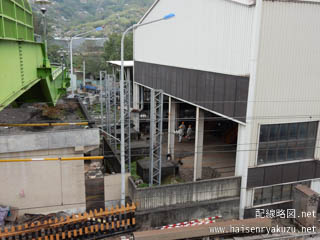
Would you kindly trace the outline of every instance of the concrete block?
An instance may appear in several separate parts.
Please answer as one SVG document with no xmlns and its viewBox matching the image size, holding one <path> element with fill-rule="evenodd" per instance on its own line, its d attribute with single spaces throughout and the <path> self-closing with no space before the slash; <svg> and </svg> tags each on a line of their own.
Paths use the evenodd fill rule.
<svg viewBox="0 0 320 240">
<path fill-rule="evenodd" d="M 66 144 L 68 147 L 83 146 L 84 146 L 85 138 L 84 140 L 85 135 L 83 131 L 69 131 L 67 135 L 66 133 Z"/>
<path fill-rule="evenodd" d="M 66 132 L 52 132 L 51 134 L 50 132 L 49 143 L 50 149 L 57 149 L 62 147 L 67 147 L 66 138 Z"/>
<path fill-rule="evenodd" d="M 0 138 L 0 153 L 4 153 L 8 152 L 8 142 L 7 138 L 1 137 Z"/>
<path fill-rule="evenodd" d="M 14 163 L 2 163 L 0 169 L 0 187 L 1 191 L 0 198 L 0 203 L 3 205 L 13 206 L 20 209 L 27 208 L 39 208 L 49 206 L 54 206 L 61 205 L 62 200 L 61 191 L 61 179 L 59 161 L 52 161 L 50 162 L 36 162 Z"/>
<path fill-rule="evenodd" d="M 114 201 L 120 200 L 121 196 L 121 174 L 115 174 L 113 175 L 108 175 L 104 177 L 105 193 L 105 202 Z M 129 194 L 128 183 L 128 179 L 130 175 L 129 173 L 126 173 L 126 196 L 130 195 Z"/>
<path fill-rule="evenodd" d="M 44 149 L 48 149 L 48 143 L 49 143 L 47 134 L 28 134 L 26 135 L 15 135 L 8 137 L 8 152 L 14 152 L 31 151 Z"/>
<path fill-rule="evenodd" d="M 62 182 L 63 204 L 72 204 L 83 203 L 86 201 L 85 198 L 85 183 L 84 166 L 84 162 L 82 159 L 81 161 L 77 161 L 61 162 L 61 176 Z"/>
<path fill-rule="evenodd" d="M 78 130 L 68 131 L 46 132 L 43 132 L 28 134 L 5 136 L 0 136 L 0 153 L 16 152 L 14 153 L 22 152 L 44 150 L 52 149 L 56 149 L 80 146 L 98 146 L 100 142 L 98 141 L 100 140 L 99 129 L 82 129 Z"/>
<path fill-rule="evenodd" d="M 293 202 L 293 208 L 295 209 L 296 219 L 299 223 L 306 227 L 310 227 L 317 226 L 318 223 L 317 218 L 317 212 L 319 201 L 319 194 L 315 192 L 308 187 L 304 185 L 298 185 L 294 188 L 293 197 L 294 201 Z"/>
<path fill-rule="evenodd" d="M 99 145 L 100 143 L 100 134 L 99 129 L 89 129 L 91 130 L 86 130 L 85 133 L 85 145 L 88 146 L 95 145 Z"/>
</svg>

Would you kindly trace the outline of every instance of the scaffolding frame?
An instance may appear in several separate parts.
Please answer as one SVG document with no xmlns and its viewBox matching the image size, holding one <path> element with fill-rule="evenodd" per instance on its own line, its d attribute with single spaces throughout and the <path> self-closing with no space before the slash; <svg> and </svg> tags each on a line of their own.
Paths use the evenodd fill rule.
<svg viewBox="0 0 320 240">
<path fill-rule="evenodd" d="M 163 117 L 163 90 L 151 89 L 150 106 L 150 156 L 149 179 L 149 186 L 157 185 L 161 185 L 161 178 L 162 156 L 162 139 Z"/>
<path fill-rule="evenodd" d="M 106 75 L 105 82 L 105 106 L 106 112 L 105 110 L 106 120 L 106 132 L 109 134 L 111 134 L 111 120 L 110 116 L 111 110 L 111 94 L 112 90 L 110 85 L 109 76 L 110 75 Z"/>
<path fill-rule="evenodd" d="M 107 72 L 105 71 L 100 71 L 99 75 L 100 77 L 100 90 L 99 94 L 100 106 L 100 124 L 102 129 L 104 129 L 104 102 L 106 101 L 103 101 L 104 97 L 103 96 L 103 87 L 102 80 L 104 79 L 106 82 L 106 78 Z M 105 97 L 106 99 L 106 96 Z M 107 112 L 106 113 L 107 115 Z"/>
<path fill-rule="evenodd" d="M 118 141 L 116 140 L 117 138 L 117 123 L 118 125 L 117 118 L 117 92 L 116 79 L 114 75 L 113 74 L 109 74 L 107 75 L 106 88 L 106 111 L 107 127 L 106 129 L 109 135 L 113 137 L 108 138 L 108 142 L 110 147 L 116 152 L 117 148 Z"/>
<path fill-rule="evenodd" d="M 131 173 L 131 113 L 130 115 L 131 109 L 130 110 L 131 103 L 131 98 L 130 94 L 131 90 L 131 86 L 130 79 L 125 79 L 124 82 L 124 118 L 125 138 L 125 158 L 126 170 Z"/>
<path fill-rule="evenodd" d="M 110 75 L 106 75 L 105 92 L 106 99 L 105 103 L 106 115 L 106 125 L 107 123 L 106 132 L 111 136 L 108 141 L 109 145 L 114 151 L 118 155 L 118 146 L 119 142 L 117 140 L 117 127 L 120 123 L 120 119 L 118 119 L 117 114 L 119 105 L 117 100 L 118 96 L 118 92 L 117 79 L 114 73 Z M 130 105 L 131 107 L 131 84 L 130 80 L 127 75 L 124 81 L 124 117 L 125 139 L 125 157 L 126 171 L 131 172 L 131 138 L 130 140 L 131 134 L 131 113 L 130 115 L 131 110 Z M 100 72 L 100 79 L 102 79 L 102 72 Z"/>
</svg>

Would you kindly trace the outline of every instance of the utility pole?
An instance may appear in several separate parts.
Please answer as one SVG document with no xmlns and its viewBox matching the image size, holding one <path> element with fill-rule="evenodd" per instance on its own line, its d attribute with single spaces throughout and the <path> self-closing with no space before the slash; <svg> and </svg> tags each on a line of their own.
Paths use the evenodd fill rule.
<svg viewBox="0 0 320 240">
<path fill-rule="evenodd" d="M 86 83 L 86 79 L 85 81 L 86 77 L 86 70 L 85 59 L 83 59 L 83 88 L 85 88 Z"/>
<path fill-rule="evenodd" d="M 121 40 L 121 63 L 120 86 L 120 111 L 121 133 L 120 155 L 121 159 L 121 205 L 125 206 L 125 172 L 126 174 L 125 167 L 125 159 L 126 155 L 125 152 L 126 148 L 125 143 L 125 108 L 126 108 L 130 115 L 130 104 L 125 105 L 125 90 L 124 85 L 125 87 L 124 72 L 124 42 L 126 34 L 130 31 L 142 26 L 148 25 L 154 23 L 165 20 L 168 20 L 176 16 L 174 15 L 176 14 L 171 13 L 167 15 L 166 15 L 162 18 L 154 20 L 149 22 L 137 24 L 135 24 L 131 26 L 123 32 Z M 130 143 L 130 117 L 129 120 L 129 137 L 129 145 Z M 130 95 L 129 96 L 128 103 L 130 103 Z M 130 163 L 130 155 L 128 158 L 129 162 L 127 163 Z M 130 146 L 128 146 L 129 148 L 129 154 L 130 152 Z M 130 83 L 127 85 L 130 86 Z M 129 89 L 129 94 L 130 94 L 130 90 Z M 130 170 L 130 166 L 129 164 L 129 168 Z"/>
</svg>

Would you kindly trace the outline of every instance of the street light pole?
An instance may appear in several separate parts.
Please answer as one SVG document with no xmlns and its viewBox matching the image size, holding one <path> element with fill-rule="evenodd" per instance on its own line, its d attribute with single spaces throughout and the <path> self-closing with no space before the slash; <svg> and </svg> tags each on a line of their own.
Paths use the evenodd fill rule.
<svg viewBox="0 0 320 240">
<path fill-rule="evenodd" d="M 48 51 L 47 34 L 47 21 L 46 14 L 47 10 L 46 6 L 51 4 L 52 2 L 49 0 L 36 0 L 35 3 L 41 6 L 40 10 L 42 14 L 43 30 L 43 40 L 45 51 L 45 61 L 44 65 L 48 67 L 49 66 L 48 55 Z"/>
<path fill-rule="evenodd" d="M 137 24 L 135 24 L 131 26 L 123 32 L 121 42 L 121 66 L 120 87 L 120 110 L 121 132 L 121 142 L 120 146 L 121 166 L 121 205 L 125 206 L 125 135 L 124 110 L 125 106 L 124 105 L 124 42 L 126 34 L 130 31 L 142 26 L 147 25 L 158 22 L 163 20 L 167 20 L 172 18 L 175 17 L 175 14 L 171 13 L 162 18 L 154 20 L 149 22 Z M 130 108 L 130 105 L 126 107 Z M 130 123 L 129 126 L 130 128 Z"/>
<path fill-rule="evenodd" d="M 72 97 L 74 97 L 74 92 L 76 83 L 75 81 L 73 69 L 73 41 L 75 38 L 79 38 L 90 33 L 95 31 L 99 31 L 103 30 L 103 27 L 98 27 L 90 31 L 76 35 L 70 38 L 70 69 L 71 83 Z"/>
</svg>

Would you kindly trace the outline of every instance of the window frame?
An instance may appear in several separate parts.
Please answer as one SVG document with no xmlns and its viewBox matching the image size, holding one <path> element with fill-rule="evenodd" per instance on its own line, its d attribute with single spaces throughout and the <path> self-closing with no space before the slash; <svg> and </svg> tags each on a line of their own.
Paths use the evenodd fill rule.
<svg viewBox="0 0 320 240">
<path fill-rule="evenodd" d="M 310 188 L 311 186 L 312 180 L 305 180 L 307 181 L 290 182 L 292 183 L 279 184 L 266 186 L 255 188 L 253 190 L 251 205 L 253 207 L 265 206 L 269 205 L 278 204 L 283 202 L 287 202 L 292 201 L 293 193 L 294 186 L 299 184 L 306 185 Z M 263 203 L 263 195 L 264 189 L 268 189 L 266 188 L 271 188 L 271 202 L 267 203 Z M 278 201 L 273 201 L 274 197 L 274 189 L 280 186 L 281 188 L 281 193 L 280 200 Z M 284 193 L 283 195 L 284 186 L 290 186 L 290 199 L 284 200 L 283 199 Z M 257 190 L 261 191 L 260 196 L 261 200 L 257 202 L 259 202 L 259 204 L 255 204 L 255 196 L 256 190 Z"/>
<path fill-rule="evenodd" d="M 255 162 L 257 166 L 264 166 L 272 164 L 291 163 L 297 161 L 301 161 L 314 160 L 317 144 L 317 140 L 319 128 L 319 121 L 309 121 L 305 122 L 296 122 L 284 123 L 264 124 L 260 124 L 258 128 L 258 140 L 256 158 Z M 299 149 L 299 145 L 303 144 L 307 147 L 311 142 L 313 143 L 313 147 L 304 151 L 304 157 L 299 158 Z M 275 140 L 270 141 L 270 130 L 273 125 L 277 127 L 275 136 L 276 136 Z M 290 125 L 296 125 L 296 138 L 290 138 Z M 279 159 L 279 154 L 278 154 L 280 150 L 279 145 L 287 145 L 283 152 L 284 159 Z M 299 138 L 300 134 L 301 134 L 300 129 L 304 125 L 307 124 L 307 128 L 305 132 L 306 137 L 302 138 Z M 269 151 L 271 154 L 271 151 L 275 151 L 274 161 L 269 161 Z M 292 159 L 288 159 L 289 153 L 290 145 L 293 146 L 293 155 Z M 286 129 L 287 133 L 285 138 L 282 136 L 281 138 L 281 130 L 282 128 Z M 261 141 L 262 128 L 267 127 L 267 131 L 263 130 L 267 136 L 263 136 L 263 141 Z M 259 156 L 264 156 L 264 160 L 260 162 Z M 271 145 L 275 145 L 275 149 L 271 149 Z M 312 153 L 312 158 L 308 157 L 309 154 L 311 156 L 310 150 Z"/>
</svg>

